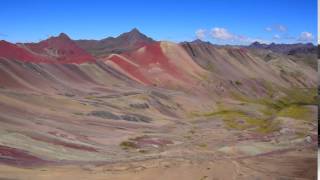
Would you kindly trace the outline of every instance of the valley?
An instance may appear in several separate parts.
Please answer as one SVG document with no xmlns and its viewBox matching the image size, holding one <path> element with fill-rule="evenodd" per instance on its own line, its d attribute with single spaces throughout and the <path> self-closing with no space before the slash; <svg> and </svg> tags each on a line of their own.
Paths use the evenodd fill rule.
<svg viewBox="0 0 320 180">
<path fill-rule="evenodd" d="M 36 43 L 15 44 L 4 41 L 0 41 L 0 179 L 145 179 L 244 179 L 314 179 L 316 175 L 318 130 L 317 111 L 317 73 L 310 57 L 314 57 L 312 50 L 295 55 L 258 47 L 219 46 L 199 40 L 179 43 L 154 40 L 134 29 L 117 37 L 100 40 L 73 40 L 63 33 L 58 36 Z M 300 60 L 308 56 L 308 64 Z"/>
</svg>

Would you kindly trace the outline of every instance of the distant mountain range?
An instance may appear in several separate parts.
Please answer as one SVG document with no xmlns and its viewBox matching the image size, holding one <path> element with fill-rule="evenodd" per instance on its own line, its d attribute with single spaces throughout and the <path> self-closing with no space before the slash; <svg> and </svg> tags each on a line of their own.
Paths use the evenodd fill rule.
<svg viewBox="0 0 320 180">
<path fill-rule="evenodd" d="M 304 43 L 288 44 L 278 44 L 274 43 L 268 44 L 263 44 L 258 42 L 254 42 L 247 47 L 251 48 L 264 49 L 273 51 L 274 52 L 281 53 L 289 55 L 294 55 L 300 53 L 316 53 L 318 48 L 311 43 L 303 44 Z"/>
<path fill-rule="evenodd" d="M 317 60 L 316 62 L 317 56 L 316 58 L 317 51 L 317 47 L 315 46 L 311 43 L 304 44 L 300 43 L 292 44 L 277 44 L 273 43 L 269 44 L 262 44 L 258 42 L 254 42 L 247 47 L 251 49 L 271 51 L 274 53 L 277 53 L 287 55 L 292 60 L 296 62 L 301 62 L 305 63 L 309 65 L 315 69 L 317 69 Z M 265 59 L 269 59 L 272 56 L 274 56 L 274 54 L 270 53 L 266 55 Z"/>
<path fill-rule="evenodd" d="M 134 29 L 115 38 L 111 37 L 101 40 L 73 40 L 64 33 L 36 43 L 12 43 L 0 40 L 0 163 L 25 167 L 41 166 L 34 168 L 37 172 L 44 168 L 43 164 L 64 165 L 78 164 L 84 170 L 95 166 L 104 171 L 103 163 L 111 162 L 112 166 L 118 162 L 131 165 L 131 160 L 148 160 L 148 165 L 159 164 L 158 157 L 179 160 L 190 158 L 185 162 L 192 162 L 204 159 L 214 160 L 224 154 L 221 150 L 231 153 L 223 156 L 223 159 L 257 157 L 279 154 L 295 147 L 300 150 L 302 142 L 307 147 L 317 142 L 317 123 L 314 119 L 316 102 L 317 72 L 313 65 L 317 63 L 317 57 L 310 44 L 284 45 L 254 43 L 248 46 L 220 46 L 199 40 L 179 43 L 153 40 Z M 300 159 L 284 163 L 300 162 L 301 152 L 307 153 L 306 163 L 310 160 L 310 151 L 294 151 Z M 91 166 L 81 166 L 88 162 Z M 122 170 L 123 166 L 114 170 Z M 137 170 L 129 168 L 133 173 Z M 288 174 L 292 177 L 291 169 Z M 203 165 L 206 170 L 208 164 Z"/>
<path fill-rule="evenodd" d="M 189 89 L 199 83 L 210 84 L 203 79 L 216 79 L 223 82 L 227 80 L 235 81 L 242 79 L 246 82 L 253 78 L 266 80 L 279 85 L 296 85 L 308 86 L 315 83 L 313 79 L 308 78 L 311 72 L 305 74 L 304 71 L 312 71 L 307 68 L 301 68 L 300 66 L 308 65 L 313 67 L 315 63 L 316 47 L 311 44 L 262 44 L 255 42 L 248 46 L 219 46 L 199 40 L 177 44 L 172 42 L 156 41 L 140 32 L 136 29 L 133 29 L 129 32 L 124 33 L 117 37 L 110 37 L 100 40 L 73 40 L 63 33 L 56 37 L 50 37 L 49 39 L 35 43 L 20 43 L 14 44 L 4 41 L 0 41 L 0 58 L 8 63 L 11 61 L 20 61 L 28 63 L 53 64 L 78 64 L 89 63 L 102 65 L 124 77 L 143 84 L 166 87 L 181 87 L 185 89 Z M 300 72 L 306 76 L 298 77 L 306 80 L 304 80 L 291 76 L 289 72 Z M 203 87 L 199 89 L 207 89 L 207 87 Z M 247 89 L 251 86 L 249 82 Z M 277 67 L 273 64 L 277 62 Z M 291 63 L 301 63 L 296 65 Z"/>
</svg>

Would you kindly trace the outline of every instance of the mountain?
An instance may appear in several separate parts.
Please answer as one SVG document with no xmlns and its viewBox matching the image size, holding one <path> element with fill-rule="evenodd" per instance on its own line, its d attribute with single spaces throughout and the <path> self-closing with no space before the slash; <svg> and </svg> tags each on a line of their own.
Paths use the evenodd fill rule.
<svg viewBox="0 0 320 180">
<path fill-rule="evenodd" d="M 313 60 L 309 56 L 309 51 L 301 49 L 309 49 L 313 48 L 313 44 L 295 44 L 289 45 L 279 44 L 273 44 L 267 45 L 256 42 L 247 47 L 225 46 L 217 46 L 210 43 L 199 40 L 177 44 L 163 41 L 159 42 L 155 41 L 141 33 L 136 28 L 115 38 L 108 38 L 98 41 L 92 41 L 94 45 L 89 48 L 90 40 L 81 40 L 75 41 L 70 39 L 66 34 L 62 33 L 56 37 L 52 37 L 37 43 L 24 43 L 12 44 L 1 40 L 0 47 L 0 57 L 10 60 L 38 63 L 82 64 L 87 62 L 102 64 L 107 67 L 132 80 L 142 84 L 189 91 L 194 88 L 201 89 L 200 94 L 205 91 L 209 93 L 211 85 L 220 82 L 227 90 L 223 93 L 227 96 L 231 91 L 239 91 L 239 87 L 233 87 L 228 81 L 238 81 L 244 84 L 240 89 L 247 92 L 254 92 L 250 95 L 262 93 L 265 91 L 265 82 L 271 82 L 275 85 L 280 87 L 301 86 L 314 86 L 314 81 L 313 72 L 304 65 L 309 63 L 301 59 Z M 86 51 L 91 51 L 94 49 L 100 49 L 101 53 L 97 59 Z M 288 54 L 282 54 L 285 52 L 291 52 L 295 50 L 298 51 L 302 58 Z M 300 72 L 302 76 L 296 77 L 291 74 Z M 261 88 L 261 91 L 250 91 Z M 86 46 L 83 48 L 78 46 Z"/>
<path fill-rule="evenodd" d="M 80 64 L 86 62 L 94 62 L 95 58 L 84 50 L 76 45 L 66 34 L 62 33 L 56 37 L 50 37 L 49 39 L 35 43 L 20 43 L 14 44 L 4 41 L 0 41 L 0 57 L 3 58 L 16 60 L 25 62 L 44 63 L 73 63 Z"/>
<path fill-rule="evenodd" d="M 120 54 L 120 53 L 135 50 L 145 45 L 155 42 L 154 40 L 141 33 L 138 29 L 134 28 L 129 32 L 124 33 L 114 38 L 115 37 L 110 37 L 100 40 L 77 40 L 75 41 L 79 47 L 81 47 L 96 56 L 106 56 L 113 53 Z"/>
<path fill-rule="evenodd" d="M 129 76 L 137 80 L 146 84 L 155 85 L 171 85 L 177 86 L 182 85 L 188 83 L 191 85 L 197 80 L 206 74 L 206 72 L 194 62 L 182 48 L 178 45 L 174 43 L 166 42 L 155 42 L 144 46 L 134 51 L 124 53 L 120 54 L 113 54 L 105 58 L 105 62 L 111 65 L 114 65 L 119 68 Z"/>
<path fill-rule="evenodd" d="M 284 49 L 271 51 L 263 45 L 255 44 L 258 48 L 243 46 L 220 46 L 199 40 L 179 43 L 152 40 L 135 29 L 116 38 L 108 38 L 99 41 L 81 40 L 72 40 L 65 34 L 35 43 L 12 43 L 0 40 L 0 169 L 12 168 L 14 173 L 23 168 L 22 175 L 13 177 L 24 178 L 27 171 L 34 180 L 33 172 L 61 174 L 60 165 L 67 165 L 72 171 L 68 179 L 75 179 L 77 174 L 85 169 L 87 179 L 98 174 L 106 175 L 110 172 L 129 169 L 136 173 L 147 172 L 142 169 L 159 165 L 164 170 L 174 168 L 180 162 L 192 163 L 185 167 L 194 166 L 196 172 L 209 172 L 209 168 L 240 167 L 233 164 L 244 164 L 248 167 L 261 167 L 261 163 L 269 163 L 267 167 L 273 167 L 278 163 L 280 168 L 263 169 L 258 171 L 253 168 L 243 169 L 259 175 L 264 173 L 267 180 L 274 176 L 269 170 L 279 169 L 281 177 L 293 177 L 305 178 L 310 171 L 310 154 L 314 154 L 317 146 L 317 71 L 308 65 L 308 60 L 312 60 L 309 51 L 299 51 L 300 61 L 298 56 L 284 53 Z M 102 176 L 96 179 L 116 179 Z M 240 180 L 252 177 L 241 175 Z M 304 174 L 296 170 L 303 167 Z M 240 169 L 232 169 L 236 175 Z M 274 44 L 274 48 L 284 48 Z M 204 164 L 198 169 L 198 163 Z M 267 162 L 260 159 L 267 158 Z"/>
<path fill-rule="evenodd" d="M 304 44 L 300 43 L 292 44 L 278 44 L 274 43 L 268 44 L 263 44 L 258 42 L 254 42 L 248 46 L 248 48 L 258 55 L 262 56 L 262 57 L 268 61 L 269 60 L 276 56 L 286 55 L 296 62 L 300 62 L 308 65 L 315 69 L 317 69 L 317 47 L 315 46 L 311 43 Z M 272 50 L 272 53 L 268 52 Z"/>
<path fill-rule="evenodd" d="M 299 86 L 305 86 L 309 87 L 314 85 L 314 81 L 313 72 L 304 65 L 309 63 L 303 59 L 313 60 L 309 56 L 309 51 L 299 51 L 301 55 L 302 59 L 296 55 L 277 53 L 280 52 L 291 52 L 295 50 L 304 48 L 308 49 L 314 47 L 310 44 L 292 44 L 294 45 L 273 44 L 267 45 L 256 42 L 247 47 L 229 46 L 217 46 L 210 43 L 199 40 L 177 44 L 163 41 L 159 42 L 153 40 L 144 35 L 136 29 L 130 31 L 115 38 L 108 38 L 98 41 L 93 41 L 95 48 L 102 50 L 103 53 L 97 58 L 87 52 L 93 50 L 79 47 L 84 44 L 90 44 L 88 40 L 73 41 L 66 34 L 62 33 L 56 37 L 52 37 L 37 43 L 24 43 L 12 44 L 1 40 L 0 47 L 0 57 L 11 60 L 37 63 L 70 64 L 97 63 L 109 68 L 127 78 L 144 85 L 162 87 L 172 89 L 178 89 L 188 92 L 195 88 L 198 89 L 200 94 L 205 92 L 209 93 L 211 85 L 220 82 L 225 89 L 224 93 L 226 97 L 233 91 L 239 91 L 239 87 L 234 87 L 230 82 L 240 82 L 244 85 L 240 88 L 244 92 L 252 92 L 251 95 L 258 94 L 262 95 L 266 91 L 265 86 L 265 82 L 271 82 L 276 86 L 282 87 Z M 298 72 L 302 74 L 298 77 L 291 75 Z M 278 48 L 277 52 L 270 50 Z"/>
<path fill-rule="evenodd" d="M 312 43 L 302 44 L 304 43 L 288 44 L 279 44 L 273 43 L 269 44 L 265 44 L 257 42 L 254 42 L 248 46 L 249 48 L 264 49 L 270 50 L 274 52 L 290 55 L 294 55 L 296 53 L 315 53 L 316 51 L 316 45 L 315 47 Z"/>
<path fill-rule="evenodd" d="M 0 43 L 0 57 L 3 58 L 14 60 L 17 60 L 27 62 L 50 62 L 49 58 L 42 56 L 38 54 L 35 54 L 31 52 L 26 48 L 25 48 L 22 46 L 14 44 L 11 43 L 3 40 L 1 40 Z"/>
<path fill-rule="evenodd" d="M 92 55 L 88 53 L 84 50 L 82 48 L 78 47 L 76 43 L 72 40 L 71 40 L 66 34 L 62 33 L 59 36 L 55 37 L 51 37 L 47 40 L 41 41 L 38 43 L 25 43 L 20 45 L 24 46 L 34 53 L 39 55 L 46 56 L 51 59 L 52 59 L 53 62 L 68 63 L 78 63 L 78 64 L 86 62 L 93 62 L 95 59 Z"/>
<path fill-rule="evenodd" d="M 198 40 L 191 42 L 183 42 L 181 45 L 198 65 L 210 72 L 209 80 L 210 84 L 220 83 L 224 90 L 224 92 L 235 92 L 245 94 L 248 96 L 262 96 L 268 91 L 267 84 L 272 83 L 274 87 L 289 87 L 293 86 L 308 87 L 313 87 L 316 80 L 314 74 L 314 70 L 304 64 L 299 65 L 294 62 L 288 57 L 275 58 L 270 61 L 266 61 L 261 57 L 252 52 L 250 48 L 242 47 L 220 46 L 216 46 L 208 42 Z M 234 81 L 242 86 L 234 86 Z M 299 77 L 293 74 L 298 73 L 302 73 Z"/>
</svg>

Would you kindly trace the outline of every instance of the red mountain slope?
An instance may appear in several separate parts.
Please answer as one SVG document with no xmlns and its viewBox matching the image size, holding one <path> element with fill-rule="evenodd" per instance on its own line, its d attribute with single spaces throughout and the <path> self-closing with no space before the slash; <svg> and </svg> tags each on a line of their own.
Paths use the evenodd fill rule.
<svg viewBox="0 0 320 180">
<path fill-rule="evenodd" d="M 22 47 L 19 46 L 2 40 L 1 42 L 0 40 L 0 57 L 4 58 L 17 60 L 25 62 L 38 62 L 36 63 L 43 62 L 50 62 L 49 58 L 35 54 Z"/>
<path fill-rule="evenodd" d="M 96 59 L 84 50 L 76 45 L 76 43 L 69 38 L 66 34 L 62 33 L 57 37 L 52 37 L 46 40 L 42 41 L 38 43 L 26 43 L 25 46 L 29 48 L 32 51 L 36 53 L 50 57 L 53 61 L 63 63 L 76 63 L 78 64 L 86 62 L 92 62 Z"/>
<path fill-rule="evenodd" d="M 185 85 L 197 81 L 203 75 L 207 73 L 196 64 L 192 60 L 182 48 L 178 45 L 173 43 L 165 42 L 157 42 L 142 47 L 136 51 L 125 53 L 120 54 L 122 55 L 111 55 L 105 58 L 106 62 L 133 79 L 137 80 L 145 84 L 149 84 L 160 85 Z"/>
</svg>

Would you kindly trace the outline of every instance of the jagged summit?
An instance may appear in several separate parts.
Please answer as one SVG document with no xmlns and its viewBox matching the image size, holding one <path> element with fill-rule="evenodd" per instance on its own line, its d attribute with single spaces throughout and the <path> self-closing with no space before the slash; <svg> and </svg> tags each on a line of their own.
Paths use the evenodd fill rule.
<svg viewBox="0 0 320 180">
<path fill-rule="evenodd" d="M 21 43 L 13 44 L 7 49 L 16 51 L 13 53 L 0 53 L 4 57 L 15 59 L 19 59 L 23 61 L 30 62 L 35 62 L 58 63 L 78 63 L 78 64 L 86 62 L 94 62 L 95 58 L 77 45 L 72 39 L 70 39 L 68 35 L 64 33 L 61 33 L 57 36 L 53 36 L 39 42 L 35 43 Z"/>
<path fill-rule="evenodd" d="M 287 44 L 280 44 L 274 43 L 266 44 L 258 42 L 254 42 L 248 46 L 248 48 L 259 49 L 263 49 L 270 50 L 274 52 L 285 54 L 291 54 L 294 52 L 295 52 L 314 53 L 316 50 L 316 46 L 315 46 L 311 43 L 302 44 L 304 43 Z"/>
<path fill-rule="evenodd" d="M 142 33 L 136 28 L 134 28 L 130 31 L 128 32 L 135 33 Z"/>
<path fill-rule="evenodd" d="M 52 41 L 62 41 L 60 40 L 65 41 L 72 41 L 72 39 L 65 33 L 62 32 L 56 36 L 51 36 L 47 39 L 40 41 L 41 44 L 41 42 Z M 32 44 L 31 42 L 30 44 Z"/>
<path fill-rule="evenodd" d="M 137 49 L 148 44 L 155 42 L 153 39 L 140 32 L 137 28 L 134 28 L 128 32 L 123 33 L 117 37 L 110 37 L 100 40 L 77 40 L 76 43 L 81 47 L 89 52 L 90 52 L 96 56 L 107 56 L 110 54 L 114 54 L 114 53 L 118 54 L 124 52 L 132 51 Z"/>
<path fill-rule="evenodd" d="M 137 28 L 133 28 L 131 31 L 124 33 L 117 37 L 118 38 L 129 38 L 131 40 L 146 41 L 154 41 L 149 37 L 148 37 L 144 34 L 140 32 Z M 129 43 L 131 43 L 130 41 Z"/>
<path fill-rule="evenodd" d="M 183 44 L 188 44 L 201 45 L 205 44 L 210 45 L 214 45 L 208 41 L 204 41 L 200 39 L 196 39 L 192 41 L 184 41 L 179 44 L 185 45 Z"/>
<path fill-rule="evenodd" d="M 70 38 L 67 34 L 62 32 L 63 33 L 60 33 L 57 37 L 61 38 L 70 39 Z"/>
<path fill-rule="evenodd" d="M 200 39 L 196 39 L 196 40 L 190 42 L 193 43 L 203 43 L 205 42 Z"/>
</svg>

